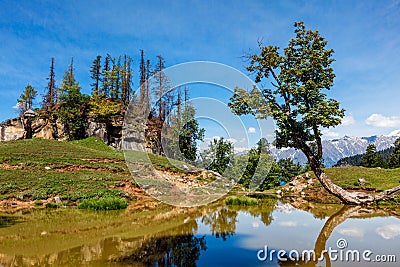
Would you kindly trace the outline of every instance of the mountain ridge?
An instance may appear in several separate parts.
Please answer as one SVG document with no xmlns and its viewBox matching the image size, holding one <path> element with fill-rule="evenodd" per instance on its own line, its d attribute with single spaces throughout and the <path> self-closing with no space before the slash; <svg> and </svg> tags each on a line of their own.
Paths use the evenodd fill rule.
<svg viewBox="0 0 400 267">
<path fill-rule="evenodd" d="M 337 163 L 340 159 L 365 153 L 366 149 L 369 144 L 374 144 L 378 151 L 387 149 L 393 146 L 396 139 L 400 137 L 400 130 L 396 130 L 387 135 L 375 135 L 367 137 L 347 136 L 340 138 L 322 141 L 324 163 L 326 167 L 331 167 Z M 291 148 L 283 148 L 279 149 L 272 145 L 271 146 L 271 152 L 277 159 L 290 158 L 296 163 L 306 164 L 307 160 L 305 156 L 301 151 Z"/>
</svg>

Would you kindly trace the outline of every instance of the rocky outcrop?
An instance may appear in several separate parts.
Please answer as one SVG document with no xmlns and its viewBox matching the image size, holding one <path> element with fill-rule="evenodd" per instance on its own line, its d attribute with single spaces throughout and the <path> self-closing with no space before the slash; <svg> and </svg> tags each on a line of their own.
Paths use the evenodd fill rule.
<svg viewBox="0 0 400 267">
<path fill-rule="evenodd" d="M 89 119 L 86 128 L 86 133 L 87 137 L 96 137 L 102 140 L 107 144 L 117 149 L 121 149 L 122 131 L 122 125 L 124 121 L 120 120 L 109 123 L 98 122 L 92 119 Z M 63 125 L 59 120 L 54 124 L 48 118 L 33 118 L 31 123 L 32 135 L 33 138 L 53 139 L 62 140 L 67 140 L 67 135 Z M 24 139 L 26 138 L 28 118 L 21 117 L 10 119 L 0 125 L 0 141 L 3 142 Z"/>
<path fill-rule="evenodd" d="M 24 123 L 22 118 L 13 118 L 15 119 L 10 119 L 6 121 L 2 124 L 0 126 L 0 141 L 10 141 L 14 140 L 23 139 L 24 137 L 25 132 Z"/>
</svg>

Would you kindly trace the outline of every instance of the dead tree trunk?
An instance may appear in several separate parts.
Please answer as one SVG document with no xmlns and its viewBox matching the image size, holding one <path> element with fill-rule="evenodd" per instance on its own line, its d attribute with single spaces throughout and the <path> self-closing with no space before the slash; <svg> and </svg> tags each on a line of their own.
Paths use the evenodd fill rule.
<svg viewBox="0 0 400 267">
<path fill-rule="evenodd" d="M 332 194 L 339 198 L 343 203 L 353 205 L 364 205 L 368 204 L 382 200 L 388 200 L 392 195 L 400 192 L 400 185 L 390 189 L 384 191 L 377 194 L 376 193 L 354 192 L 350 192 L 335 184 L 330 180 L 320 166 L 320 163 L 313 158 L 313 156 L 308 155 L 310 166 L 312 170 L 316 176 L 318 180 L 327 191 Z"/>
</svg>

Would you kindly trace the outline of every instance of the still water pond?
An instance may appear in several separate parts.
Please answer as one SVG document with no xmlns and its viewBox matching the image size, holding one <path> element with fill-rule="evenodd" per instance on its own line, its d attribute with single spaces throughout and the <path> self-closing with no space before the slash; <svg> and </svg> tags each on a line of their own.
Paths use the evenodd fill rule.
<svg viewBox="0 0 400 267">
<path fill-rule="evenodd" d="M 261 205 L 248 207 L 226 206 L 221 202 L 198 208 L 185 209 L 160 205 L 155 209 L 141 212 L 126 211 L 110 212 L 95 212 L 72 209 L 38 210 L 23 214 L 0 214 L 0 266 L 204 266 L 399 266 L 400 258 L 400 222 L 399 218 L 384 210 L 332 205 L 305 204 L 301 209 L 288 204 L 265 198 Z"/>
</svg>

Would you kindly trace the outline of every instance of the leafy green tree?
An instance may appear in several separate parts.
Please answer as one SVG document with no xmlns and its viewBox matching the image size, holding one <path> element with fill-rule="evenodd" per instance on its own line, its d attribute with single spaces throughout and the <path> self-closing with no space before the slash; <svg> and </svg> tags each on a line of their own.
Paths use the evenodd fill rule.
<svg viewBox="0 0 400 267">
<path fill-rule="evenodd" d="M 390 194 L 400 191 L 400 187 L 384 192 L 378 196 L 372 196 L 365 193 L 353 194 L 336 185 L 327 177 L 322 168 L 322 129 L 338 126 L 344 117 L 344 109 L 340 108 L 339 102 L 333 99 L 328 99 L 325 91 L 331 90 L 335 75 L 331 66 L 334 60 L 332 56 L 334 51 L 327 48 L 327 41 L 320 35 L 318 31 L 308 30 L 302 22 L 295 22 L 295 37 L 289 41 L 288 46 L 281 52 L 278 46 L 264 46 L 260 44 L 261 53 L 250 55 L 250 64 L 246 69 L 255 74 L 255 83 L 271 82 L 273 88 L 264 88 L 260 91 L 255 88 L 249 91 L 236 87 L 229 106 L 236 115 L 251 114 L 262 120 L 270 115 L 276 122 L 278 129 L 276 133 L 276 144 L 278 148 L 289 147 L 301 150 L 305 155 L 311 168 L 320 182 L 326 190 L 346 203 L 359 204 L 384 199 Z"/>
<path fill-rule="evenodd" d="M 191 105 L 184 110 L 183 115 L 183 121 L 185 122 L 179 133 L 179 145 L 180 151 L 186 159 L 192 161 L 196 161 L 197 147 L 197 141 L 203 140 L 205 130 L 199 126 L 198 120 L 195 120 L 195 110 Z"/>
<path fill-rule="evenodd" d="M 400 168 L 400 138 L 399 138 L 395 141 L 394 148 L 394 149 L 392 153 L 389 158 L 388 163 L 389 168 Z"/>
<path fill-rule="evenodd" d="M 25 112 L 33 107 L 33 101 L 37 95 L 37 92 L 29 83 L 25 88 L 23 92 L 17 101 L 19 110 L 20 110 L 20 115 L 23 115 Z"/>
<path fill-rule="evenodd" d="M 65 127 L 65 131 L 67 134 L 70 140 L 80 139 L 85 137 L 85 129 L 87 121 L 89 97 L 81 93 L 79 83 L 75 79 L 73 68 L 73 64 L 72 61 L 69 68 L 64 74 L 59 91 L 60 93 L 60 107 L 57 111 L 57 115 L 61 120 Z"/>
<path fill-rule="evenodd" d="M 219 139 L 215 139 L 209 144 L 209 148 L 202 153 L 203 164 L 205 165 L 207 169 L 223 174 L 231 162 L 233 155 L 233 147 L 232 143 L 222 138 Z"/>
<path fill-rule="evenodd" d="M 280 159 L 277 163 L 281 170 L 281 180 L 285 182 L 289 182 L 291 180 L 296 176 L 300 174 L 302 170 L 302 166 L 299 164 L 295 164 L 292 159 L 288 158 L 286 159 Z"/>
</svg>

